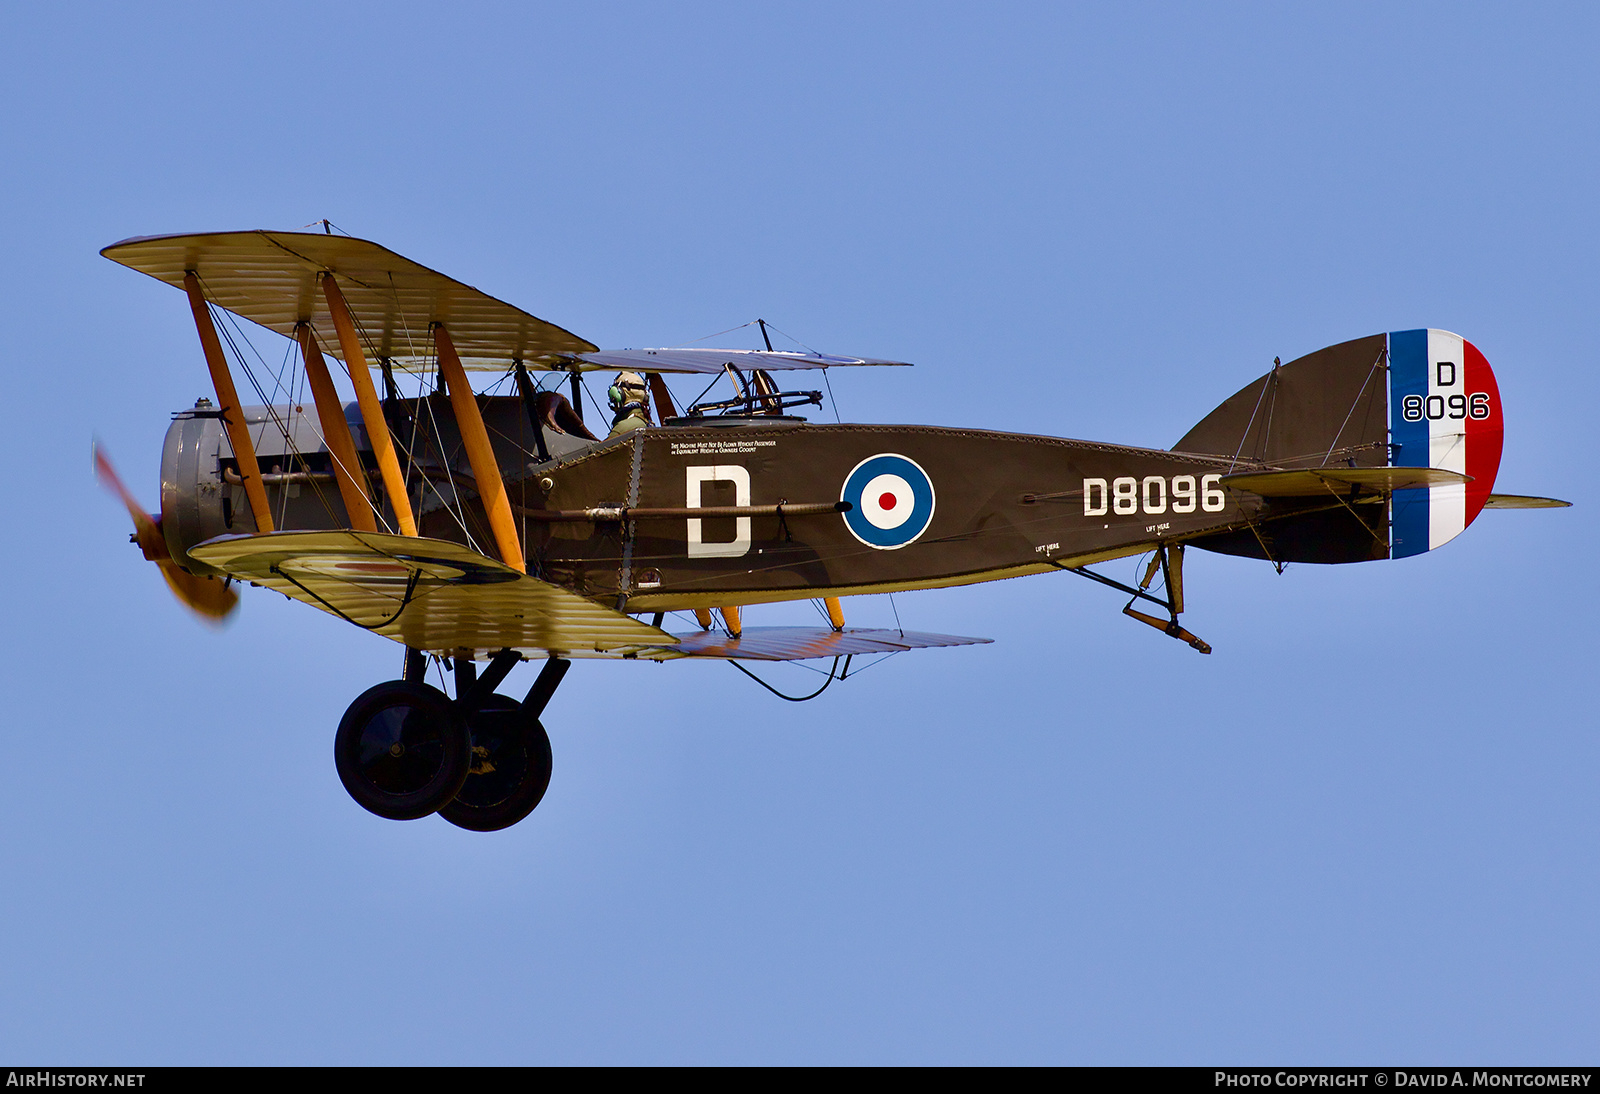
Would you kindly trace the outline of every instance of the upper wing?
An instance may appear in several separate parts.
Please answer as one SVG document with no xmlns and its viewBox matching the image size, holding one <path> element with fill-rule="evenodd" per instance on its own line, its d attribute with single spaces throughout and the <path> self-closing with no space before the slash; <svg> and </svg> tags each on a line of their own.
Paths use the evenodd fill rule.
<svg viewBox="0 0 1600 1094">
<path fill-rule="evenodd" d="M 909 366 L 908 362 L 827 354 L 780 351 L 701 348 L 612 350 L 574 354 L 576 361 L 598 368 L 625 369 L 643 372 L 720 373 L 730 364 L 742 370 L 786 370 L 860 366 Z"/>
<path fill-rule="evenodd" d="M 286 336 L 303 320 L 330 332 L 334 329 L 316 275 L 332 272 L 375 358 L 389 358 L 402 368 L 421 365 L 431 358 L 429 324 L 445 323 L 466 368 L 503 368 L 514 360 L 533 362 L 548 355 L 572 355 L 596 349 L 592 343 L 516 307 L 363 239 L 325 234 L 257 231 L 137 237 L 104 248 L 102 255 L 181 289 L 186 271 L 196 271 L 209 301 Z M 324 350 L 342 357 L 337 338 L 324 338 Z"/>
<path fill-rule="evenodd" d="M 301 321 L 332 331 L 331 319 L 316 280 L 321 273 L 333 273 L 374 358 L 386 358 L 406 370 L 424 367 L 431 361 L 430 324 L 446 324 L 465 368 L 499 370 L 518 360 L 533 368 L 569 367 L 687 373 L 719 373 L 728 363 L 744 369 L 803 369 L 871 365 L 903 365 L 907 362 L 813 353 L 692 348 L 600 351 L 592 343 L 503 301 L 364 239 L 315 233 L 256 231 L 133 237 L 102 249 L 103 256 L 179 288 L 190 269 L 198 274 L 208 301 L 289 337 Z M 325 338 L 323 349 L 343 359 L 337 338 Z"/>
<path fill-rule="evenodd" d="M 430 538 L 347 531 L 318 531 L 222 536 L 190 549 L 189 555 L 238 579 L 269 588 L 416 649 L 447 654 L 465 648 L 481 655 L 504 649 L 582 654 L 621 654 L 637 647 L 675 646 L 676 637 L 555 585 L 519 573 L 464 546 Z"/>
</svg>

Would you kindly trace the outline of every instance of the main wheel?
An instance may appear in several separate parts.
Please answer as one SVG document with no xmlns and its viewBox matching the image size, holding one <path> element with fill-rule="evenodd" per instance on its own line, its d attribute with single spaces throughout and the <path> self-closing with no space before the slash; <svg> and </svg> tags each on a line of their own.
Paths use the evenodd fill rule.
<svg viewBox="0 0 1600 1094">
<path fill-rule="evenodd" d="M 457 794 L 469 772 L 471 742 L 467 727 L 447 695 L 421 682 L 391 681 L 374 686 L 356 699 L 343 716 L 335 738 L 335 763 L 341 781 L 353 799 L 370 812 L 389 819 L 410 820 L 431 814 Z"/>
<path fill-rule="evenodd" d="M 472 740 L 472 770 L 454 799 L 439 809 L 440 817 L 460 827 L 475 831 L 495 831 L 512 826 L 527 816 L 540 802 L 548 786 L 552 768 L 552 754 L 548 737 L 538 720 L 525 717 L 518 703 L 504 696 L 491 695 L 485 709 L 474 712 L 467 718 Z"/>
</svg>

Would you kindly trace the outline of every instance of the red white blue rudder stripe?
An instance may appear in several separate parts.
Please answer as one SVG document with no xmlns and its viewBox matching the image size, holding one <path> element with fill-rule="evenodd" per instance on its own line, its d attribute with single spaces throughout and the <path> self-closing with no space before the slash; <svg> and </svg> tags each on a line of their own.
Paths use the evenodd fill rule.
<svg viewBox="0 0 1600 1094">
<path fill-rule="evenodd" d="M 1440 468 L 1471 477 L 1472 482 L 1396 491 L 1391 500 L 1390 556 L 1396 558 L 1425 553 L 1459 535 L 1479 515 L 1492 489 L 1501 457 L 1503 434 L 1502 405 L 1493 373 L 1481 351 L 1460 336 L 1443 330 L 1426 329 L 1389 333 L 1389 397 L 1391 466 Z"/>
</svg>

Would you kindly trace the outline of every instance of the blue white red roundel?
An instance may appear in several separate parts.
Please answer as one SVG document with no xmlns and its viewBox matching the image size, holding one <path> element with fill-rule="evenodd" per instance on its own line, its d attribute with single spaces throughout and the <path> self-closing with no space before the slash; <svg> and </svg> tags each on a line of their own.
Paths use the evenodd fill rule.
<svg viewBox="0 0 1600 1094">
<path fill-rule="evenodd" d="M 841 500 L 850 503 L 851 508 L 842 515 L 848 529 L 861 542 L 878 549 L 897 549 L 915 541 L 929 527 L 935 506 L 935 493 L 930 479 L 921 467 L 909 458 L 896 454 L 878 454 L 862 461 L 848 474 L 841 492 Z"/>
</svg>

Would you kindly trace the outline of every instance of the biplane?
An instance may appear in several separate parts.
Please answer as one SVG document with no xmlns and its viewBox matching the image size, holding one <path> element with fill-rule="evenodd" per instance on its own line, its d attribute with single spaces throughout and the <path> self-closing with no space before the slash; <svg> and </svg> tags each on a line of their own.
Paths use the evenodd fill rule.
<svg viewBox="0 0 1600 1094">
<path fill-rule="evenodd" d="M 336 771 L 355 802 L 383 818 L 412 819 L 436 813 L 460 827 L 489 832 L 523 820 L 546 792 L 552 759 L 541 715 L 573 659 L 781 661 L 832 658 L 826 684 L 849 673 L 851 658 L 989 640 L 846 625 L 842 598 L 1067 571 L 1119 590 L 1126 615 L 1208 654 L 1211 647 L 1182 626 L 1184 553 L 1190 547 L 1284 563 L 1347 563 L 1421 555 L 1459 535 L 1484 509 L 1561 506 L 1564 501 L 1493 493 L 1503 440 L 1501 399 L 1488 360 L 1463 337 L 1433 328 L 1369 335 L 1280 364 L 1224 401 L 1168 450 L 960 428 L 820 423 L 795 412 L 824 403 L 820 390 L 787 390 L 775 377 L 904 362 L 771 348 L 744 350 L 698 348 L 609 350 L 369 241 L 327 233 L 254 231 L 131 238 L 103 249 L 104 256 L 185 291 L 216 395 L 174 415 L 162 449 L 160 515 L 148 515 L 97 451 L 99 474 L 120 493 L 135 523 L 134 539 L 185 605 L 212 619 L 234 610 L 240 584 L 270 589 L 405 646 L 402 674 L 357 696 L 334 732 Z M 743 611 L 754 604 L 820 599 L 827 626 L 745 628 Z M 608 373 L 612 406 L 640 420 L 625 432 L 584 413 L 584 378 Z M 281 366 L 250 362 L 240 317 L 292 340 Z M 543 670 L 520 702 L 495 691 L 522 659 L 543 659 Z M 1141 583 L 1126 585 L 1090 568 L 1107 560 L 1149 554 Z M 666 377 L 707 385 L 680 408 Z M 454 696 L 425 682 L 430 661 L 453 676 Z M 696 631 L 664 630 L 666 613 L 694 613 Z M 234 369 L 248 375 L 258 401 L 241 401 Z M 337 367 L 356 396 L 345 403 L 333 379 Z M 473 371 L 496 379 L 475 391 Z"/>
</svg>

